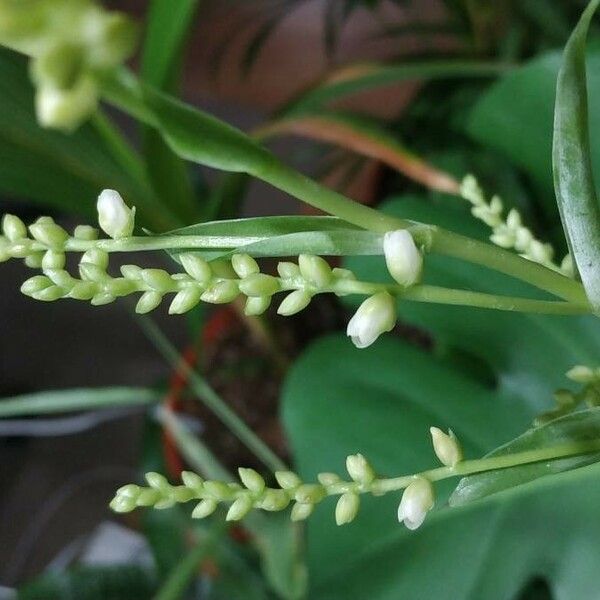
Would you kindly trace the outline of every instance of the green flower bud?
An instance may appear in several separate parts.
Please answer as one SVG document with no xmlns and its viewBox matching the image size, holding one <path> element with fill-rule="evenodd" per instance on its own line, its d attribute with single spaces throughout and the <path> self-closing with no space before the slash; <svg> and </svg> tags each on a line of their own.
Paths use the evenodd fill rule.
<svg viewBox="0 0 600 600">
<path fill-rule="evenodd" d="M 105 286 L 108 293 L 115 297 L 123 297 L 128 295 L 136 291 L 136 283 L 124 278 L 113 278 L 106 282 Z"/>
<path fill-rule="evenodd" d="M 249 494 L 244 494 L 236 499 L 232 504 L 227 513 L 226 517 L 226 521 L 238 521 L 244 518 L 252 509 L 253 505 L 253 501 Z"/>
<path fill-rule="evenodd" d="M 135 308 L 135 312 L 138 314 L 146 314 L 150 312 L 159 306 L 162 300 L 162 293 L 152 291 L 148 291 L 143 294 L 138 301 Z"/>
<path fill-rule="evenodd" d="M 353 493 L 344 493 L 339 499 L 336 505 L 335 516 L 336 524 L 339 526 L 352 522 L 355 518 L 358 512 L 360 504 L 359 494 Z"/>
<path fill-rule="evenodd" d="M 264 490 L 265 486 L 265 482 L 262 476 L 258 472 L 253 469 L 249 468 L 239 468 L 238 472 L 240 479 L 245 487 L 251 491 L 256 493 L 260 493 Z"/>
<path fill-rule="evenodd" d="M 218 505 L 216 500 L 207 498 L 199 502 L 192 512 L 192 518 L 197 519 L 201 519 L 206 517 L 212 514 L 216 509 Z"/>
<path fill-rule="evenodd" d="M 171 487 L 166 478 L 162 474 L 155 472 L 149 472 L 145 474 L 145 478 L 151 488 L 156 489 L 163 493 L 169 492 Z"/>
<path fill-rule="evenodd" d="M 32 296 L 37 293 L 53 285 L 48 277 L 41 275 L 37 275 L 26 280 L 21 286 L 20 290 L 24 295 L 28 296 Z"/>
<path fill-rule="evenodd" d="M 322 258 L 318 256 L 302 254 L 300 255 L 298 260 L 300 272 L 305 279 L 320 289 L 328 286 L 332 278 L 332 271 L 328 263 Z"/>
<path fill-rule="evenodd" d="M 135 224 L 135 207 L 131 208 L 128 207 L 121 196 L 116 190 L 106 189 L 101 192 L 98 198 L 97 202 L 98 222 L 102 230 L 110 237 L 114 239 L 123 239 L 131 236 L 133 232 Z"/>
<path fill-rule="evenodd" d="M 232 498 L 234 493 L 230 487 L 226 483 L 219 481 L 209 480 L 211 481 L 205 481 L 204 486 L 204 490 L 207 494 L 213 498 L 218 501 L 224 501 L 228 500 Z"/>
<path fill-rule="evenodd" d="M 42 268 L 44 253 L 42 252 L 36 252 L 32 253 L 25 257 L 24 262 L 27 267 L 34 269 L 38 269 Z M 0 262 L 2 262 L 1 257 L 0 258 Z M 0 252 L 1 255 L 1 249 Z"/>
<path fill-rule="evenodd" d="M 297 522 L 302 521 L 306 519 L 311 515 L 314 510 L 314 504 L 308 504 L 296 503 L 292 508 L 290 517 L 293 522 Z"/>
<path fill-rule="evenodd" d="M 73 237 L 78 240 L 91 241 L 98 239 L 99 231 L 95 228 L 90 226 L 84 225 L 78 225 L 74 230 Z"/>
<path fill-rule="evenodd" d="M 108 269 L 109 261 L 109 255 L 106 251 L 95 248 L 93 248 L 86 251 L 82 256 L 80 262 L 82 262 L 96 265 L 97 266 L 104 270 Z"/>
<path fill-rule="evenodd" d="M 232 256 L 231 263 L 234 270 L 240 278 L 245 278 L 251 275 L 260 273 L 259 264 L 250 256 L 246 254 L 236 254 Z"/>
<path fill-rule="evenodd" d="M 137 280 L 141 279 L 141 273 L 143 269 L 136 265 L 124 265 L 120 267 L 121 274 L 126 278 L 132 280 Z"/>
<path fill-rule="evenodd" d="M 198 255 L 185 253 L 178 256 L 179 259 L 186 272 L 194 279 L 202 283 L 207 283 L 211 281 L 213 274 L 211 267 L 208 262 L 199 256 Z"/>
<path fill-rule="evenodd" d="M 53 285 L 30 295 L 36 300 L 49 302 L 57 300 L 64 296 L 64 291 L 60 286 Z"/>
<path fill-rule="evenodd" d="M 177 293 L 169 307 L 169 314 L 182 314 L 187 312 L 194 308 L 200 301 L 203 292 L 197 287 L 187 287 Z"/>
<path fill-rule="evenodd" d="M 282 510 L 288 506 L 290 499 L 284 490 L 275 490 L 269 489 L 264 494 L 257 506 L 263 510 L 274 512 Z"/>
<path fill-rule="evenodd" d="M 92 25 L 90 22 L 88 31 L 93 31 L 97 34 L 89 42 L 89 61 L 93 66 L 103 69 L 113 67 L 128 58 L 134 51 L 137 40 L 137 25 L 122 13 L 109 13 L 99 10 L 89 11 L 87 19 L 95 21 Z"/>
<path fill-rule="evenodd" d="M 279 486 L 283 489 L 293 489 L 303 484 L 299 476 L 295 473 L 291 471 L 278 471 L 274 473 L 277 482 Z"/>
<path fill-rule="evenodd" d="M 61 269 L 49 269 L 45 271 L 45 273 L 55 285 L 70 289 L 72 285 L 74 280 L 70 274 L 66 271 Z"/>
<path fill-rule="evenodd" d="M 117 299 L 110 294 L 105 292 L 100 292 L 95 295 L 91 300 L 91 304 L 94 306 L 101 306 L 109 304 L 115 301 Z"/>
<path fill-rule="evenodd" d="M 146 488 L 141 490 L 137 499 L 137 506 L 154 506 L 156 502 L 158 502 L 160 498 L 160 491 L 150 488 Z"/>
<path fill-rule="evenodd" d="M 182 471 L 181 476 L 183 482 L 187 487 L 191 489 L 196 493 L 200 493 L 203 491 L 204 481 L 202 477 L 193 472 L 189 471 Z"/>
<path fill-rule="evenodd" d="M 64 269 L 66 261 L 65 253 L 59 251 L 53 250 L 49 250 L 44 253 L 41 265 L 43 270 L 47 270 L 50 269 L 55 270 Z"/>
<path fill-rule="evenodd" d="M 577 402 L 577 399 L 573 393 L 570 390 L 562 389 L 554 391 L 553 396 L 559 408 L 570 408 L 575 406 Z"/>
<path fill-rule="evenodd" d="M 571 379 L 571 380 L 581 384 L 586 384 L 594 382 L 598 378 L 594 370 L 589 367 L 582 365 L 577 365 L 572 368 L 566 373 L 567 378 Z"/>
<path fill-rule="evenodd" d="M 362 454 L 349 455 L 346 460 L 346 468 L 351 478 L 355 481 L 362 484 L 370 484 L 375 478 L 375 472 Z"/>
<path fill-rule="evenodd" d="M 91 76 L 83 75 L 70 89 L 62 90 L 48 85 L 44 85 L 37 88 L 35 100 L 36 115 L 41 126 L 71 132 L 84 122 L 96 110 L 98 99 L 97 84 Z"/>
<path fill-rule="evenodd" d="M 335 473 L 324 472 L 318 474 L 317 477 L 318 481 L 324 486 L 327 487 L 333 484 L 335 484 L 341 481 L 341 478 Z"/>
<path fill-rule="evenodd" d="M 178 486 L 172 488 L 170 492 L 170 498 L 179 503 L 183 503 L 187 502 L 192 499 L 195 495 L 194 491 L 184 486 Z"/>
<path fill-rule="evenodd" d="M 220 304 L 231 302 L 239 295 L 239 290 L 238 283 L 233 280 L 222 280 L 213 284 L 202 294 L 201 299 L 207 303 Z"/>
<path fill-rule="evenodd" d="M 322 485 L 314 484 L 303 484 L 295 490 L 294 498 L 297 502 L 315 504 L 321 501 L 326 496 L 326 492 Z"/>
<path fill-rule="evenodd" d="M 127 513 L 132 511 L 136 508 L 137 504 L 135 499 L 130 497 L 120 495 L 116 495 L 110 503 L 109 506 L 114 512 L 119 513 Z"/>
<path fill-rule="evenodd" d="M 239 288 L 242 293 L 248 296 L 253 297 L 271 296 L 272 295 L 279 291 L 280 287 L 278 279 L 266 274 L 256 273 L 246 277 L 239 282 Z"/>
<path fill-rule="evenodd" d="M 69 293 L 69 297 L 74 298 L 72 299 L 87 301 L 92 299 L 98 292 L 98 287 L 97 283 L 90 281 L 82 281 L 74 284 Z"/>
<path fill-rule="evenodd" d="M 289 262 L 278 262 L 277 270 L 279 275 L 282 279 L 291 279 L 296 278 L 300 276 L 300 268 L 295 263 Z"/>
<path fill-rule="evenodd" d="M 79 263 L 79 272 L 82 279 L 87 281 L 102 282 L 108 281 L 109 277 L 105 270 L 101 267 L 93 263 L 83 261 Z"/>
<path fill-rule="evenodd" d="M 4 234 L 9 241 L 15 241 L 27 237 L 27 228 L 21 219 L 15 215 L 5 214 L 2 220 L 2 230 Z"/>
<path fill-rule="evenodd" d="M 284 316 L 290 316 L 299 312 L 308 306 L 312 298 L 311 294 L 304 290 L 296 290 L 292 292 L 283 300 L 278 308 L 277 313 Z"/>
<path fill-rule="evenodd" d="M 336 279 L 347 280 L 355 280 L 356 278 L 355 274 L 351 271 L 347 269 L 337 267 L 332 269 L 332 274 Z"/>
<path fill-rule="evenodd" d="M 176 504 L 175 500 L 174 500 L 170 498 L 164 498 L 157 501 L 154 505 L 154 509 L 161 510 L 168 509 L 172 507 Z"/>
<path fill-rule="evenodd" d="M 226 279 L 235 279 L 237 276 L 233 269 L 230 261 L 223 259 L 216 259 L 212 261 L 211 260 L 210 264 L 213 274 L 218 277 Z"/>
<path fill-rule="evenodd" d="M 160 269 L 144 269 L 141 273 L 141 278 L 148 286 L 157 291 L 162 292 L 168 292 L 172 290 L 174 286 L 171 276 L 167 271 Z"/>
<path fill-rule="evenodd" d="M 434 450 L 436 455 L 442 464 L 446 466 L 453 467 L 460 462 L 463 458 L 462 450 L 454 434 L 450 429 L 448 434 L 446 434 L 440 429 L 435 427 L 431 427 L 430 432 L 432 439 Z"/>
<path fill-rule="evenodd" d="M 45 86 L 59 90 L 67 90 L 75 86 L 81 77 L 84 65 L 84 49 L 80 45 L 69 43 L 59 43 L 32 60 L 30 64 L 32 78 L 36 86 Z"/>
<path fill-rule="evenodd" d="M 116 495 L 130 498 L 137 499 L 141 490 L 140 486 L 133 484 L 126 484 L 120 488 L 116 491 Z"/>
<path fill-rule="evenodd" d="M 68 233 L 61 227 L 55 223 L 43 222 L 38 221 L 30 226 L 29 229 L 33 237 L 48 247 L 61 250 L 64 246 L 64 244 L 69 237 Z"/>
<path fill-rule="evenodd" d="M 267 296 L 263 296 L 261 297 L 248 297 L 245 304 L 244 313 L 248 316 L 255 316 L 263 314 L 269 307 L 271 303 L 271 297 Z"/>
<path fill-rule="evenodd" d="M 31 240 L 27 239 L 23 239 L 12 243 L 8 248 L 8 252 L 12 257 L 17 258 L 25 258 L 31 254 L 32 250 L 32 244 Z"/>
</svg>

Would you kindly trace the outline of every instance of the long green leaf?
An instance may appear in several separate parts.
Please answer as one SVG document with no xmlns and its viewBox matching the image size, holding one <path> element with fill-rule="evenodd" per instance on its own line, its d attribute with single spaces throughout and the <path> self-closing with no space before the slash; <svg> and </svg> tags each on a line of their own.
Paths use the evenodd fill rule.
<svg viewBox="0 0 600 600">
<path fill-rule="evenodd" d="M 294 100 L 280 111 L 280 116 L 288 116 L 308 112 L 313 112 L 326 103 L 356 94 L 360 92 L 409 80 L 414 80 L 494 77 L 507 70 L 507 66 L 496 63 L 448 61 L 429 61 L 400 64 L 360 64 L 347 67 L 319 86 L 310 90 Z"/>
<path fill-rule="evenodd" d="M 600 0 L 591 0 L 565 47 L 562 67 L 558 78 L 555 111 L 553 153 L 553 162 L 555 189 L 560 212 L 567 238 L 589 300 L 596 312 L 600 314 L 600 208 L 595 189 L 590 153 L 585 58 L 585 43 L 590 22 Z"/>
<path fill-rule="evenodd" d="M 112 407 L 139 405 L 148 405 L 158 402 L 162 396 L 157 392 L 147 388 L 119 387 L 111 387 L 107 388 L 83 388 L 40 392 L 0 400 L 0 417 L 9 417 L 29 415 L 58 413 L 67 411 L 90 410 Z"/>
<path fill-rule="evenodd" d="M 544 476 L 554 474 L 596 462 L 600 459 L 600 455 L 596 453 L 556 460 L 530 464 L 464 477 L 459 483 L 449 500 L 450 506 L 458 506 L 522 484 Z M 529 430 L 514 440 L 489 453 L 486 457 L 494 457 L 559 445 L 563 443 L 600 440 L 600 409 L 594 408 L 560 418 L 541 427 Z"/>
</svg>

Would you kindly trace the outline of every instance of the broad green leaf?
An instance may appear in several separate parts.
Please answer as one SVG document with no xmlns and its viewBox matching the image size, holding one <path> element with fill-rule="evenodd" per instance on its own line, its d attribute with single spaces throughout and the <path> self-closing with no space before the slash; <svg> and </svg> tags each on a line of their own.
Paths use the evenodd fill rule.
<svg viewBox="0 0 600 600">
<path fill-rule="evenodd" d="M 288 116 L 303 113 L 317 111 L 323 105 L 329 102 L 350 96 L 360 92 L 409 80 L 476 78 L 495 77 L 507 69 L 506 65 L 496 63 L 448 61 L 435 61 L 394 64 L 379 64 L 375 63 L 357 64 L 345 67 L 320 85 L 304 93 L 294 100 L 280 111 L 280 116 Z"/>
<path fill-rule="evenodd" d="M 0 417 L 8 417 L 54 413 L 83 410 L 93 410 L 111 407 L 138 405 L 151 405 L 161 400 L 161 393 L 147 388 L 117 387 L 110 387 L 106 388 L 88 388 L 46 391 L 8 398 L 0 399 Z"/>
<path fill-rule="evenodd" d="M 129 203 L 137 206 L 141 222 L 160 231 L 174 225 L 167 213 L 156 204 L 151 190 L 123 169 L 107 148 L 103 139 L 91 125 L 85 125 L 76 132 L 69 135 L 39 127 L 34 114 L 33 89 L 28 77 L 26 61 L 22 57 L 0 48 L 0 193 L 19 199 L 25 199 L 47 206 L 82 215 L 95 222 L 95 205 L 98 194 L 104 188 L 118 189 Z"/>
<path fill-rule="evenodd" d="M 377 498 L 364 497 L 355 522 L 337 528 L 333 517 L 335 501 L 325 500 L 308 522 L 308 555 L 311 584 L 308 597 L 318 600 L 394 600 L 398 598 L 451 598 L 455 600 L 500 600 L 517 597 L 519 591 L 535 577 L 547 577 L 557 600 L 594 597 L 598 584 L 591 565 L 600 550 L 600 525 L 595 517 L 600 496 L 599 465 L 536 480 L 463 508 L 444 509 L 447 486 L 435 484 L 439 495 L 436 510 L 415 533 L 397 524 L 396 514 L 400 493 Z M 292 368 L 283 391 L 283 417 L 302 478 L 311 481 L 320 470 L 342 473 L 345 455 L 362 451 L 382 476 L 414 473 L 436 465 L 428 430 L 431 425 L 453 429 L 463 443 L 467 458 L 478 457 L 525 428 L 532 409 L 508 389 L 494 390 L 455 370 L 442 361 L 388 335 L 366 350 L 356 350 L 344 336 L 331 336 L 312 345 Z"/>
<path fill-rule="evenodd" d="M 585 44 L 590 21 L 600 2 L 592 0 L 582 15 L 565 48 L 562 65 L 558 78 L 555 109 L 553 155 L 553 166 L 556 197 L 567 239 L 589 300 L 596 313 L 600 315 L 600 210 L 594 182 L 590 148 L 585 53 Z"/>
<path fill-rule="evenodd" d="M 398 307 L 400 320 L 418 325 L 433 335 L 439 353 L 451 355 L 457 348 L 462 354 L 482 360 L 491 368 L 498 385 L 507 390 L 515 390 L 536 413 L 545 410 L 552 404 L 553 390 L 568 383 L 563 374 L 575 364 L 596 364 L 600 355 L 600 322 L 594 317 L 565 317 L 510 313 L 463 307 L 456 307 L 400 301 Z M 437 255 L 426 255 L 424 265 L 424 283 L 522 297 L 543 297 L 530 287 L 507 277 L 477 266 Z M 383 210 L 399 217 L 428 222 L 476 239 L 485 240 L 490 234 L 489 228 L 471 217 L 465 205 L 446 200 L 432 205 L 424 197 L 408 196 L 386 203 Z M 345 261 L 345 266 L 353 270 L 359 279 L 391 281 L 384 262 L 380 257 L 351 257 Z M 361 298 L 350 296 L 343 300 L 356 307 Z"/>
<path fill-rule="evenodd" d="M 146 19 L 146 30 L 142 53 L 141 76 L 145 82 L 159 89 L 173 93 L 177 91 L 185 45 L 189 37 L 193 20 L 199 4 L 199 0 L 184 0 L 174 3 L 169 0 L 152 0 Z M 143 134 L 144 151 L 150 176 L 161 197 L 178 213 L 184 222 L 192 221 L 199 216 L 199 208 L 194 196 L 187 167 L 183 161 L 166 145 L 159 133 L 150 128 L 145 128 Z"/>
<path fill-rule="evenodd" d="M 463 477 L 449 500 L 450 505 L 455 506 L 467 503 L 544 476 L 561 472 L 596 462 L 600 459 L 600 454 L 594 453 L 569 458 L 535 463 Z M 489 453 L 488 457 L 502 456 L 547 447 L 551 447 L 570 442 L 581 442 L 600 441 L 600 409 L 593 408 L 565 416 L 543 426 L 531 429 L 520 436 Z"/>
<path fill-rule="evenodd" d="M 513 70 L 491 85 L 474 107 L 467 120 L 467 133 L 478 142 L 501 152 L 516 165 L 523 169 L 533 182 L 548 220 L 559 220 L 554 193 L 552 170 L 552 145 L 556 83 L 561 63 L 561 51 L 552 51 L 539 56 L 522 66 Z M 600 47 L 595 42 L 587 52 L 588 72 L 588 88 L 590 99 L 589 125 L 592 140 L 591 161 L 595 170 L 600 169 L 600 111 L 595 109 L 600 104 Z"/>
</svg>

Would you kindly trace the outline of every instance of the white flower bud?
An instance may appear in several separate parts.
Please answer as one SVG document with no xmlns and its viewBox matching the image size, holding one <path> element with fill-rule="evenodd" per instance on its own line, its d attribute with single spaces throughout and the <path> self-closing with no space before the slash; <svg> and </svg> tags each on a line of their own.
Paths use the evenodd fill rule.
<svg viewBox="0 0 600 600">
<path fill-rule="evenodd" d="M 410 286 L 416 283 L 419 279 L 421 274 L 423 261 L 421 253 L 416 246 L 413 238 L 410 232 L 404 228 L 400 230 L 388 232 L 384 235 L 383 246 L 387 268 L 393 278 L 400 284 L 404 286 Z"/>
<path fill-rule="evenodd" d="M 430 432 L 432 439 L 434 450 L 436 455 L 442 464 L 446 466 L 453 467 L 462 460 L 463 456 L 462 450 L 453 432 L 449 429 L 449 434 L 444 433 L 443 431 L 436 427 L 431 427 Z"/>
<path fill-rule="evenodd" d="M 353 455 L 349 455 L 346 459 L 346 467 L 350 477 L 355 481 L 364 484 L 370 484 L 375 478 L 375 474 L 374 470 L 362 454 L 357 454 Z"/>
<path fill-rule="evenodd" d="M 114 239 L 120 239 L 132 236 L 135 222 L 135 208 L 129 208 L 125 203 L 119 193 L 114 190 L 106 189 L 101 192 L 98 198 L 97 206 L 98 216 L 98 221 L 101 228 L 108 236 Z"/>
<path fill-rule="evenodd" d="M 290 316 L 301 311 L 309 305 L 312 298 L 311 294 L 303 290 L 295 290 L 288 295 L 281 303 L 277 311 L 278 314 L 284 316 Z"/>
<path fill-rule="evenodd" d="M 566 373 L 567 378 L 571 379 L 571 380 L 581 384 L 587 384 L 591 383 L 597 379 L 597 377 L 593 370 L 589 367 L 582 365 L 577 365 L 572 368 Z"/>
<path fill-rule="evenodd" d="M 358 513 L 360 503 L 359 494 L 348 492 L 341 495 L 336 505 L 335 516 L 336 524 L 339 526 L 352 522 Z"/>
<path fill-rule="evenodd" d="M 307 519 L 311 515 L 314 510 L 314 504 L 308 504 L 296 503 L 292 508 L 290 516 L 291 520 L 295 522 L 301 521 Z"/>
<path fill-rule="evenodd" d="M 21 219 L 15 215 L 5 214 L 2 220 L 2 229 L 4 234 L 9 241 L 15 241 L 27 237 L 27 228 Z"/>
<path fill-rule="evenodd" d="M 396 311 L 394 301 L 391 295 L 386 292 L 380 292 L 365 300 L 360 306 L 357 311 L 348 324 L 347 329 L 347 334 L 357 348 L 364 348 L 372 344 L 382 333 L 391 331 L 395 325 L 396 319 Z"/>
<path fill-rule="evenodd" d="M 297 487 L 301 485 L 302 481 L 299 476 L 295 473 L 291 471 L 278 471 L 274 474 L 277 482 L 282 489 L 292 489 Z"/>
<path fill-rule="evenodd" d="M 423 523 L 427 512 L 434 506 L 434 491 L 431 482 L 425 478 L 419 477 L 414 480 L 406 489 L 403 494 L 398 510 L 398 520 L 411 530 L 417 529 Z"/>
</svg>

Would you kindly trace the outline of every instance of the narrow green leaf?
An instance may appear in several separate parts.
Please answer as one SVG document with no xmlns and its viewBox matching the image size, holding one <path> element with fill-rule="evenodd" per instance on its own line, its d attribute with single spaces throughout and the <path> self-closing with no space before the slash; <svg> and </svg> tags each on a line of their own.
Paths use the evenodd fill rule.
<svg viewBox="0 0 600 600">
<path fill-rule="evenodd" d="M 573 255 L 589 300 L 596 312 L 600 313 L 600 278 L 598 269 L 600 265 L 600 208 L 596 194 L 590 154 L 585 57 L 585 46 L 588 29 L 593 15 L 599 4 L 600 0 L 593 0 L 588 5 L 565 47 L 563 62 L 558 78 L 555 111 L 553 151 L 553 163 L 555 190 L 562 221 Z"/>
<path fill-rule="evenodd" d="M 47 414 L 70 411 L 87 410 L 92 410 L 111 407 L 152 404 L 160 400 L 161 396 L 158 392 L 147 388 L 119 387 L 110 387 L 108 388 L 88 388 L 48 391 L 24 395 L 0 400 L 0 417 L 10 417 L 28 415 Z"/>
<path fill-rule="evenodd" d="M 468 476 L 461 479 L 449 500 L 450 506 L 459 506 L 542 477 L 594 463 L 600 460 L 600 454 L 596 453 L 525 465 Z M 560 445 L 564 443 L 600 440 L 600 408 L 594 408 L 565 416 L 543 426 L 529 430 L 520 436 L 486 455 L 486 457 L 495 457 Z"/>
</svg>

